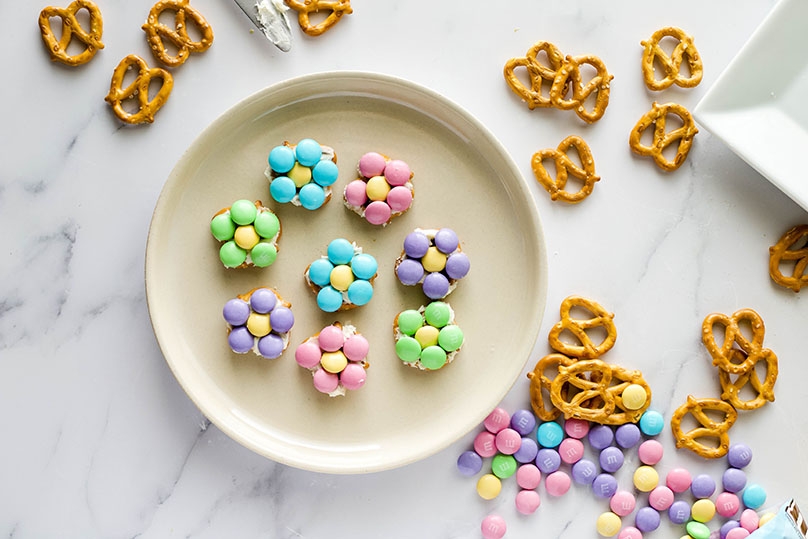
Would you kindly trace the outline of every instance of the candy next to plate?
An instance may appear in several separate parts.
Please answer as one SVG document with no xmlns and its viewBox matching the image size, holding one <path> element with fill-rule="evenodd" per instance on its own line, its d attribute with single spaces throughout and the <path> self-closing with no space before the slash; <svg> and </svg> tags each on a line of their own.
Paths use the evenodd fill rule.
<svg viewBox="0 0 808 539">
<path fill-rule="evenodd" d="M 289 332 L 295 323 L 290 303 L 285 302 L 275 290 L 267 288 L 257 288 L 225 302 L 222 313 L 228 327 L 228 344 L 233 352 L 243 354 L 251 351 L 260 356 L 271 359 L 279 357 L 287 347 L 289 342 Z"/>
<path fill-rule="evenodd" d="M 306 138 L 293 145 L 286 141 L 281 145 L 276 146 L 269 152 L 267 169 L 265 175 L 269 181 L 270 196 L 278 203 L 290 203 L 312 210 L 318 209 L 330 199 L 332 186 L 338 178 L 337 158 L 333 148 L 322 145 L 313 139 Z"/>
<path fill-rule="evenodd" d="M 329 243 L 326 255 L 312 262 L 307 268 L 304 275 L 308 285 L 317 295 L 316 299 L 318 307 L 325 312 L 335 312 L 367 304 L 373 297 L 373 282 L 377 275 L 378 263 L 372 255 L 365 253 L 354 243 L 342 238 L 336 238 Z"/>
<path fill-rule="evenodd" d="M 396 261 L 395 267 L 396 275 L 401 283 L 408 286 L 420 285 L 425 295 L 433 300 L 443 298 L 453 291 L 459 280 L 466 276 L 471 268 L 468 256 L 461 249 L 459 239 L 455 231 L 449 228 L 433 229 L 422 229 L 418 228 L 406 236 L 403 243 L 403 251 Z"/>
<path fill-rule="evenodd" d="M 254 202 L 242 199 L 234 202 L 230 207 L 222 209 L 210 220 L 210 231 L 214 238 L 222 243 L 219 250 L 219 258 L 223 265 L 228 268 L 257 267 L 266 267 L 275 262 L 278 251 L 278 243 L 281 233 L 281 224 L 276 215 L 259 200 Z"/>
</svg>

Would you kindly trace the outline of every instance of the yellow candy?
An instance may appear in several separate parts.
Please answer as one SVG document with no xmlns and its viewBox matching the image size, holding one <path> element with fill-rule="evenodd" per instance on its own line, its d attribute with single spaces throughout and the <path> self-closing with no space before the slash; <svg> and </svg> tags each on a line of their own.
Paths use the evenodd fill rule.
<svg viewBox="0 0 808 539">
<path fill-rule="evenodd" d="M 311 169 L 296 162 L 291 170 L 286 174 L 294 183 L 297 188 L 299 188 L 305 185 L 311 181 L 312 175 Z"/>
<path fill-rule="evenodd" d="M 383 176 L 376 176 L 368 179 L 366 186 L 366 193 L 369 200 L 376 201 L 385 201 L 391 187 Z"/>
<path fill-rule="evenodd" d="M 436 345 L 438 343 L 439 329 L 429 325 L 424 325 L 416 331 L 414 337 L 419 343 L 422 349 L 428 346 Z"/>
<path fill-rule="evenodd" d="M 252 249 L 260 240 L 260 237 L 257 233 L 252 225 L 245 226 L 240 226 L 235 230 L 234 239 L 236 244 L 243 249 L 248 250 Z"/>
<path fill-rule="evenodd" d="M 333 268 L 330 274 L 330 282 L 332 287 L 340 291 L 346 291 L 350 285 L 355 280 L 350 266 L 346 265 L 338 265 Z"/>
<path fill-rule="evenodd" d="M 647 403 L 647 395 L 645 389 L 638 384 L 629 384 L 624 390 L 621 395 L 623 406 L 629 410 L 639 410 Z"/>
<path fill-rule="evenodd" d="M 622 526 L 622 520 L 618 515 L 612 512 L 605 512 L 597 517 L 596 526 L 597 532 L 604 537 L 611 537 L 617 534 L 620 530 Z"/>
<path fill-rule="evenodd" d="M 767 512 L 767 513 L 762 514 L 759 519 L 759 527 L 761 527 L 765 524 L 769 522 L 771 520 L 776 516 L 776 514 L 771 512 Z"/>
<path fill-rule="evenodd" d="M 657 486 L 659 482 L 659 476 L 657 471 L 651 466 L 644 465 L 637 468 L 634 473 L 633 478 L 633 483 L 638 490 L 642 492 L 649 492 Z"/>
<path fill-rule="evenodd" d="M 343 352 L 338 350 L 334 352 L 323 352 L 320 362 L 321 365 L 327 372 L 336 374 L 342 372 L 345 368 L 348 362 L 346 357 Z"/>
<path fill-rule="evenodd" d="M 481 476 L 477 483 L 476 488 L 478 493 L 483 499 L 490 500 L 496 498 L 499 494 L 501 490 L 501 480 L 492 474 L 486 474 Z"/>
<path fill-rule="evenodd" d="M 426 254 L 422 257 L 421 262 L 424 268 L 428 272 L 437 272 L 443 270 L 446 264 L 446 255 L 440 252 L 435 246 L 428 248 Z"/>
<path fill-rule="evenodd" d="M 249 316 L 246 324 L 247 328 L 251 334 L 257 337 L 262 337 L 269 334 L 271 331 L 270 318 L 269 314 L 262 314 L 253 312 Z"/>
<path fill-rule="evenodd" d="M 708 522 L 715 516 L 716 510 L 715 503 L 708 499 L 700 499 L 692 504 L 691 513 L 692 519 L 702 523 Z"/>
</svg>

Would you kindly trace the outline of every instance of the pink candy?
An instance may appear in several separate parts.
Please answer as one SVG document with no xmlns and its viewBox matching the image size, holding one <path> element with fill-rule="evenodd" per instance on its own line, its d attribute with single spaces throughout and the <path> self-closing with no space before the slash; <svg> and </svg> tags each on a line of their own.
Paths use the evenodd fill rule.
<svg viewBox="0 0 808 539">
<path fill-rule="evenodd" d="M 539 506 L 541 502 L 539 493 L 534 490 L 525 489 L 517 493 L 515 500 L 516 509 L 520 513 L 526 515 L 534 513 Z"/>
<path fill-rule="evenodd" d="M 541 478 L 541 473 L 537 466 L 533 464 L 524 464 L 518 468 L 516 474 L 516 479 L 517 483 L 522 489 L 533 490 L 539 486 Z"/>
<path fill-rule="evenodd" d="M 715 504 L 717 513 L 722 516 L 728 518 L 734 516 L 740 508 L 740 500 L 736 494 L 729 492 L 722 492 L 716 497 Z"/>
<path fill-rule="evenodd" d="M 366 359 L 369 349 L 369 343 L 365 337 L 355 332 L 352 326 L 341 327 L 337 325 L 330 325 L 325 327 L 315 336 L 300 344 L 295 351 L 295 360 L 302 367 L 312 371 L 314 387 L 319 391 L 333 396 L 345 394 L 345 390 L 356 390 L 364 386 L 367 378 Z"/>
<path fill-rule="evenodd" d="M 384 169 L 384 175 L 390 185 L 395 186 L 403 186 L 406 182 L 410 180 L 411 172 L 410 168 L 404 161 L 398 160 L 392 160 L 387 163 Z"/>
<path fill-rule="evenodd" d="M 669 471 L 666 478 L 666 485 L 675 493 L 679 493 L 684 492 L 690 488 L 692 478 L 690 472 L 682 468 L 674 468 Z"/>
<path fill-rule="evenodd" d="M 743 539 L 749 536 L 750 532 L 746 529 L 742 527 L 738 527 L 731 530 L 726 534 L 725 539 Z"/>
<path fill-rule="evenodd" d="M 521 446 L 521 435 L 516 431 L 508 427 L 501 430 L 495 435 L 495 444 L 498 451 L 503 454 L 508 455 L 512 455 L 518 451 Z"/>
<path fill-rule="evenodd" d="M 618 535 L 618 539 L 642 539 L 642 533 L 636 528 L 632 526 L 628 526 L 623 528 Z"/>
<path fill-rule="evenodd" d="M 353 206 L 361 206 L 365 204 L 367 200 L 366 189 L 366 184 L 361 180 L 352 180 L 346 187 L 344 193 L 344 197 L 349 204 Z"/>
<path fill-rule="evenodd" d="M 481 529 L 484 539 L 501 539 L 505 534 L 507 530 L 507 527 L 504 519 L 498 515 L 488 515 L 482 520 Z"/>
<path fill-rule="evenodd" d="M 746 509 L 741 513 L 740 520 L 741 527 L 749 531 L 750 533 L 758 529 L 760 522 L 760 518 L 756 511 L 752 509 Z"/>
<path fill-rule="evenodd" d="M 475 438 L 473 444 L 474 449 L 480 457 L 486 458 L 487 457 L 493 457 L 497 452 L 495 439 L 495 435 L 488 431 L 481 431 Z"/>
<path fill-rule="evenodd" d="M 636 505 L 636 501 L 635 497 L 631 492 L 625 491 L 617 491 L 610 499 L 609 504 L 611 511 L 620 516 L 627 516 L 633 511 Z"/>
<path fill-rule="evenodd" d="M 649 505 L 653 508 L 659 511 L 665 511 L 674 503 L 674 493 L 668 486 L 658 486 L 649 493 Z"/>
<path fill-rule="evenodd" d="M 510 416 L 508 412 L 498 406 L 489 414 L 483 422 L 483 425 L 486 430 L 494 434 L 507 427 L 510 425 Z"/>
<path fill-rule="evenodd" d="M 586 437 L 590 429 L 590 425 L 588 421 L 580 419 L 571 418 L 566 420 L 565 419 L 564 427 L 566 434 L 572 438 L 579 439 Z"/>
<path fill-rule="evenodd" d="M 638 449 L 638 455 L 641 462 L 647 465 L 652 466 L 658 463 L 662 458 L 664 450 L 661 443 L 653 439 L 651 440 L 647 440 L 641 444 Z"/>
<path fill-rule="evenodd" d="M 342 330 L 336 326 L 330 325 L 321 330 L 318 336 L 318 343 L 321 349 L 328 352 L 333 352 L 342 348 L 344 341 L 344 336 Z"/>
<path fill-rule="evenodd" d="M 549 495 L 558 497 L 567 493 L 571 485 L 571 477 L 566 473 L 560 470 L 549 474 L 545 480 L 545 489 Z"/>
<path fill-rule="evenodd" d="M 368 178 L 382 174 L 385 170 L 386 162 L 385 158 L 381 154 L 374 152 L 368 152 L 361 157 L 358 164 L 359 171 L 362 176 Z"/>
<path fill-rule="evenodd" d="M 393 160 L 387 161 L 385 157 L 375 152 L 368 152 L 361 157 L 357 167 L 361 177 L 348 183 L 344 189 L 343 196 L 346 204 L 360 214 L 370 223 L 374 225 L 385 225 L 396 215 L 403 213 L 411 207 L 413 200 L 413 189 L 410 181 L 412 173 L 406 162 L 399 160 Z"/>
<path fill-rule="evenodd" d="M 579 439 L 573 438 L 566 438 L 558 445 L 558 451 L 562 461 L 568 464 L 573 464 L 579 461 L 584 456 L 584 445 Z"/>
<path fill-rule="evenodd" d="M 380 225 L 389 221 L 392 214 L 392 211 L 390 207 L 386 202 L 380 201 L 372 201 L 365 209 L 365 217 L 368 222 L 375 225 Z"/>
</svg>

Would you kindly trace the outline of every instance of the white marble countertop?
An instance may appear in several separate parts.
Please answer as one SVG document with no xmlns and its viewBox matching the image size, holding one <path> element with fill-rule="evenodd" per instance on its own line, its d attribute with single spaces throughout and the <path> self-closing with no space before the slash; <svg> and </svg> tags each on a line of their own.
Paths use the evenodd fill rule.
<svg viewBox="0 0 808 539">
<path fill-rule="evenodd" d="M 182 153 L 208 124 L 245 96 L 290 77 L 332 70 L 361 70 L 390 74 L 428 86 L 468 109 L 502 142 L 530 184 L 545 229 L 549 264 L 549 295 L 535 356 L 527 359 L 526 373 L 548 349 L 545 339 L 563 298 L 574 293 L 591 297 L 614 312 L 620 338 L 611 356 L 643 372 L 654 391 L 653 406 L 667 417 L 690 394 L 714 394 L 717 384 L 699 335 L 706 314 L 753 307 L 766 321 L 766 341 L 781 360 L 776 402 L 740 416 L 731 437 L 751 446 L 756 456 L 746 473 L 769 491 L 768 508 L 794 497 L 808 509 L 807 413 L 804 407 L 806 298 L 775 285 L 767 275 L 768 249 L 787 228 L 808 220 L 806 213 L 702 128 L 684 167 L 668 175 L 627 149 L 628 132 L 657 96 L 646 90 L 639 75 L 640 41 L 662 26 L 679 25 L 694 36 L 705 65 L 704 81 L 693 90 L 668 89 L 663 95 L 692 109 L 774 5 L 773 1 L 606 2 L 578 0 L 563 2 L 397 2 L 354 0 L 354 12 L 321 37 L 306 38 L 295 25 L 293 50 L 282 54 L 255 31 L 235 4 L 224 0 L 192 0 L 214 28 L 215 44 L 176 70 L 174 92 L 152 126 L 122 127 L 103 100 L 115 65 L 130 52 L 152 60 L 140 27 L 152 3 L 102 1 L 105 48 L 87 65 L 73 70 L 49 62 L 35 23 L 44 3 L 0 3 L 5 61 L 0 100 L 6 108 L 0 123 L 0 221 L 7 237 L 0 272 L 0 535 L 7 537 L 355 537 L 479 537 L 482 517 L 495 512 L 507 519 L 509 537 L 596 537 L 595 517 L 608 506 L 579 485 L 559 499 L 544 495 L 538 512 L 525 517 L 514 510 L 515 480 L 507 480 L 500 497 L 486 502 L 475 493 L 475 480 L 459 475 L 454 462 L 477 431 L 431 457 L 400 469 L 364 475 L 326 475 L 287 467 L 250 452 L 209 423 L 180 388 L 162 356 L 150 325 L 144 290 L 144 252 L 151 215 L 163 183 Z M 509 90 L 502 77 L 503 64 L 540 40 L 553 41 L 564 51 L 599 54 L 614 75 L 609 108 L 601 122 L 587 127 L 572 114 L 527 109 Z M 590 198 L 575 207 L 555 202 L 533 181 L 529 158 L 539 149 L 551 147 L 573 131 L 583 135 L 592 148 L 601 180 Z M 667 450 L 660 472 L 679 465 L 720 478 L 725 463 L 703 460 L 675 447 L 668 428 L 659 436 Z M 510 411 L 528 406 L 528 380 L 520 376 L 502 405 Z M 679 538 L 684 530 L 664 520 L 654 537 Z"/>
</svg>

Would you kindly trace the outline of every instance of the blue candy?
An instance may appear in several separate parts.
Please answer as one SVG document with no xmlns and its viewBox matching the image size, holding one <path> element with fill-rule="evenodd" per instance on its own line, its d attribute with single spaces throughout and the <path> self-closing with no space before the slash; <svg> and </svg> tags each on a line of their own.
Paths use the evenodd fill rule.
<svg viewBox="0 0 808 539">
<path fill-rule="evenodd" d="M 346 239 L 339 238 L 331 241 L 327 248 L 327 254 L 329 261 L 335 265 L 344 264 L 349 264 L 354 255 L 354 246 Z"/>
<path fill-rule="evenodd" d="M 277 146 L 269 152 L 268 161 L 269 165 L 273 171 L 280 174 L 284 174 L 291 170 L 295 163 L 295 152 L 287 146 Z"/>
<path fill-rule="evenodd" d="M 563 440 L 564 434 L 563 428 L 556 422 L 551 421 L 549 422 L 545 422 L 539 425 L 537 432 L 537 441 L 542 447 L 549 448 L 556 448 L 561 442 Z"/>
<path fill-rule="evenodd" d="M 743 492 L 742 497 L 744 505 L 751 509 L 757 509 L 765 503 L 767 496 L 766 491 L 759 484 L 749 484 Z"/>
<path fill-rule="evenodd" d="M 312 168 L 312 177 L 315 182 L 321 186 L 326 187 L 335 183 L 338 177 L 338 167 L 333 161 L 327 160 L 321 160 Z"/>
<path fill-rule="evenodd" d="M 664 419 L 661 413 L 651 410 L 647 410 L 641 417 L 639 421 L 640 430 L 647 436 L 656 436 L 660 434 L 664 427 Z"/>
<path fill-rule="evenodd" d="M 326 312 L 335 312 L 342 306 L 343 298 L 341 293 L 329 285 L 322 288 L 317 295 L 317 304 L 320 309 Z"/>
<path fill-rule="evenodd" d="M 322 187 L 315 183 L 308 183 L 300 188 L 300 190 L 298 194 L 301 205 L 308 210 L 315 210 L 321 207 L 325 200 L 325 193 Z"/>
<path fill-rule="evenodd" d="M 274 200 L 280 203 L 287 203 L 291 201 L 296 194 L 296 187 L 293 181 L 289 178 L 285 176 L 281 176 L 275 178 L 270 185 L 270 194 Z"/>
<path fill-rule="evenodd" d="M 322 149 L 319 143 L 312 139 L 304 139 L 299 141 L 295 149 L 296 159 L 302 166 L 312 167 L 320 161 L 322 154 Z"/>
<path fill-rule="evenodd" d="M 367 304 L 371 299 L 373 295 L 373 288 L 370 282 L 366 280 L 357 280 L 352 282 L 348 288 L 347 293 L 349 301 L 354 304 L 359 306 Z"/>
<path fill-rule="evenodd" d="M 378 264 L 375 258 L 371 255 L 363 253 L 354 255 L 350 263 L 353 274 L 359 279 L 369 280 L 371 278 L 377 273 Z"/>
<path fill-rule="evenodd" d="M 325 286 L 329 284 L 331 271 L 334 269 L 334 265 L 328 260 L 323 258 L 313 261 L 309 267 L 308 276 L 311 281 L 318 286 Z"/>
</svg>

